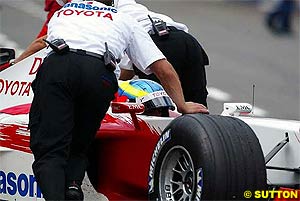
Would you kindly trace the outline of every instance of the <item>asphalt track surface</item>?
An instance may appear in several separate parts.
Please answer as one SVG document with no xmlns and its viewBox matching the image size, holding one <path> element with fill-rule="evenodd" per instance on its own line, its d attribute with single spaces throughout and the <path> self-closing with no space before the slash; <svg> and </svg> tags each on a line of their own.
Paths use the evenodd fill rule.
<svg viewBox="0 0 300 201">
<path fill-rule="evenodd" d="M 191 33 L 198 39 L 209 55 L 210 65 L 207 69 L 207 75 L 209 91 L 208 105 L 211 113 L 218 114 L 222 111 L 224 102 L 247 102 L 252 103 L 253 97 L 252 89 L 254 84 L 255 94 L 254 98 L 256 109 L 253 113 L 260 116 L 300 120 L 300 94 L 299 43 L 299 18 L 297 14 L 294 20 L 294 34 L 287 36 L 281 36 L 270 33 L 264 25 L 264 12 L 252 3 L 241 2 L 229 3 L 225 1 L 186 1 L 175 1 L 169 0 L 161 1 L 139 1 L 155 11 L 167 14 L 177 21 L 185 23 L 189 28 Z M 44 0 L 0 0 L 0 47 L 9 46 L 16 48 L 20 53 L 34 39 L 43 23 L 45 15 L 42 9 Z M 106 200 L 103 196 L 95 193 L 89 184 L 84 184 L 86 200 Z"/>
</svg>

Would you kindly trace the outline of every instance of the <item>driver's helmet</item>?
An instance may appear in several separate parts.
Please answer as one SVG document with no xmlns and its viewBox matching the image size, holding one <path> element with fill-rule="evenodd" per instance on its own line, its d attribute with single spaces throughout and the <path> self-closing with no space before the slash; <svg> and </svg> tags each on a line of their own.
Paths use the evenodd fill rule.
<svg viewBox="0 0 300 201">
<path fill-rule="evenodd" d="M 121 97 L 126 97 L 127 101 L 131 102 L 142 103 L 145 108 L 144 114 L 149 115 L 155 115 L 168 116 L 167 114 L 169 109 L 174 110 L 175 107 L 171 99 L 164 90 L 162 86 L 158 83 L 154 81 L 145 79 L 139 79 L 135 80 L 125 81 L 119 83 L 118 96 Z"/>
</svg>

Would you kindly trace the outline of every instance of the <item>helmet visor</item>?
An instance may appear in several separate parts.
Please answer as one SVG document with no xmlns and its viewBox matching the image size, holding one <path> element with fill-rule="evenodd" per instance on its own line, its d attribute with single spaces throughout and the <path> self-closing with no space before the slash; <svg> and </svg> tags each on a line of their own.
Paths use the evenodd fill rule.
<svg viewBox="0 0 300 201">
<path fill-rule="evenodd" d="M 166 107 L 172 110 L 176 109 L 175 108 L 171 99 L 167 96 L 162 96 L 160 97 L 159 97 L 149 100 L 145 102 L 143 102 L 143 103 L 145 107 L 145 111 L 148 110 L 155 109 L 159 108 Z"/>
</svg>

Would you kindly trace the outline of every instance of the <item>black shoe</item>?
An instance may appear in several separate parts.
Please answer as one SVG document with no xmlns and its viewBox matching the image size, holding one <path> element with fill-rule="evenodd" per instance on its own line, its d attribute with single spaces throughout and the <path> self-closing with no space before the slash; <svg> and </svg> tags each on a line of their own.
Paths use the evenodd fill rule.
<svg viewBox="0 0 300 201">
<path fill-rule="evenodd" d="M 65 197 L 66 200 L 81 200 L 83 201 L 84 197 L 83 193 L 80 187 L 80 186 L 75 183 L 73 183 L 69 185 L 66 190 Z"/>
</svg>

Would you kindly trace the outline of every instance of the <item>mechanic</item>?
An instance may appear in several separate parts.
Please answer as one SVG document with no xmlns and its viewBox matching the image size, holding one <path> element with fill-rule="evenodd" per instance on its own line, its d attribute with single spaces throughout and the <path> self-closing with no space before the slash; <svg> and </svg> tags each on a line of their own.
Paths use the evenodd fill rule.
<svg viewBox="0 0 300 201">
<path fill-rule="evenodd" d="M 184 95 L 186 101 L 191 101 L 200 103 L 207 106 L 207 97 L 208 93 L 206 88 L 207 84 L 205 66 L 209 64 L 209 60 L 207 54 L 196 39 L 192 35 L 188 33 L 188 29 L 186 25 L 174 21 L 168 16 L 150 11 L 144 6 L 138 3 L 134 0 L 119 0 L 117 6 L 118 10 L 130 15 L 138 21 L 151 36 L 151 38 L 173 66 L 177 73 L 181 82 Z M 146 75 L 137 68 L 127 59 L 122 59 L 120 66 L 122 70 L 120 80 L 126 80 L 130 79 L 136 74 L 139 78 L 150 79 L 159 82 L 159 79 L 154 74 Z M 157 22 L 159 31 L 156 31 L 155 27 L 151 21 Z M 166 23 L 166 27 L 164 27 L 164 22 Z"/>
<path fill-rule="evenodd" d="M 34 156 L 33 171 L 43 194 L 46 200 L 83 200 L 83 194 L 81 186 L 87 164 L 86 154 L 112 99 L 117 89 L 117 82 L 114 70 L 117 58 L 121 58 L 125 52 L 137 67 L 146 74 L 153 73 L 158 77 L 164 88 L 176 105 L 179 112 L 188 113 L 207 112 L 206 108 L 200 104 L 192 102 L 185 102 L 179 79 L 174 69 L 155 45 L 149 36 L 134 19 L 112 7 L 112 0 L 101 0 L 89 1 L 77 0 L 65 5 L 65 7 L 54 14 L 48 25 L 47 42 L 51 48 L 46 49 L 48 55 L 44 60 L 32 84 L 34 95 L 29 117 L 30 139 L 30 147 Z M 24 58 L 40 48 L 29 46 L 23 54 Z"/>
<path fill-rule="evenodd" d="M 205 65 L 209 65 L 209 60 L 205 51 L 196 39 L 192 35 L 188 33 L 188 29 L 186 25 L 174 21 L 168 16 L 150 11 L 144 6 L 138 3 L 134 0 L 119 0 L 116 4 L 119 11 L 129 14 L 139 22 L 151 36 L 151 38 L 173 66 L 178 75 L 181 82 L 185 100 L 201 103 L 207 107 L 207 82 L 205 69 Z M 41 49 L 44 47 L 42 40 L 47 31 L 47 25 L 54 12 L 62 7 L 66 3 L 71 0 L 45 0 L 45 10 L 48 11 L 47 19 L 38 37 L 32 46 L 36 49 Z M 122 60 L 120 65 L 121 69 L 120 80 L 126 80 L 131 79 L 136 74 L 140 78 L 150 79 L 160 83 L 158 78 L 153 74 L 149 75 L 145 74 L 133 65 L 126 55 Z M 149 16 L 152 20 L 166 22 L 168 35 L 160 37 L 155 31 Z M 17 62 L 24 59 L 25 55 L 19 55 L 21 56 L 12 62 Z"/>
<path fill-rule="evenodd" d="M 207 97 L 208 93 L 206 88 L 207 84 L 205 68 L 204 66 L 209 64 L 208 56 L 197 40 L 192 35 L 188 33 L 188 29 L 186 25 L 176 22 L 168 16 L 150 11 L 144 6 L 138 3 L 134 0 L 120 0 L 115 2 L 116 5 L 119 11 L 127 13 L 137 20 L 145 29 L 150 34 L 152 39 L 173 66 L 178 75 L 181 82 L 184 95 L 186 101 L 191 101 L 201 103 L 207 107 Z M 122 69 L 120 79 L 125 80 L 131 79 L 136 74 L 141 78 L 150 79 L 159 82 L 159 79 L 153 74 L 147 75 L 134 66 L 130 60 L 125 56 L 120 64 Z M 50 0 L 46 0 L 45 10 L 49 10 L 46 22 L 39 36 L 40 37 L 45 33 L 47 21 L 50 19 L 53 13 L 70 0 L 58 0 L 54 3 Z M 156 32 L 155 34 L 149 15 L 154 21 L 161 20 L 166 21 L 168 36 L 166 37 L 160 37 Z M 37 42 L 39 45 L 39 40 Z"/>
</svg>

